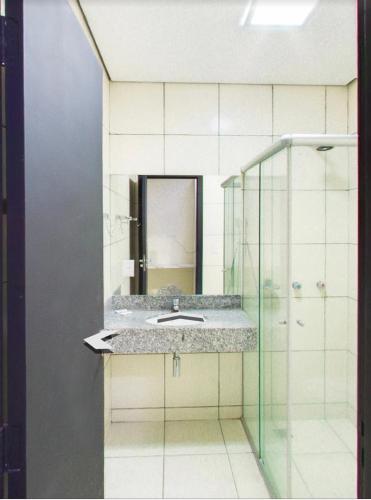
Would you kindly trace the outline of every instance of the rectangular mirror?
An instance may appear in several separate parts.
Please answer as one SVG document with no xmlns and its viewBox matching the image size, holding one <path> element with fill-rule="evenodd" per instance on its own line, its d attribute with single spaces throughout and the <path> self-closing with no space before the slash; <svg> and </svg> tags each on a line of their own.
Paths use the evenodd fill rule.
<svg viewBox="0 0 371 500">
<path fill-rule="evenodd" d="M 110 216 L 105 216 L 106 243 L 110 244 L 110 287 L 116 295 L 142 294 L 157 295 L 224 294 L 225 274 L 223 241 L 225 189 L 222 185 L 228 177 L 211 175 L 206 176 L 110 175 Z M 234 293 L 229 284 L 225 293 Z"/>
</svg>

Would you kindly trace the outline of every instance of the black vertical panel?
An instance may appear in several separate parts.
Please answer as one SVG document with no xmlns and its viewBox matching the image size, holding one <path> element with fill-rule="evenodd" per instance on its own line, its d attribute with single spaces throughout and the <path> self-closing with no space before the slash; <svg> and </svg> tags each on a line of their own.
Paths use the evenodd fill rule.
<svg viewBox="0 0 371 500">
<path fill-rule="evenodd" d="M 143 295 L 148 293 L 148 283 L 147 260 L 147 184 L 148 176 L 140 175 L 138 177 L 138 203 L 139 225 L 139 246 L 138 244 L 139 252 L 139 275 L 139 294 Z"/>
<path fill-rule="evenodd" d="M 22 0 L 14 0 L 6 4 L 6 22 L 4 42 L 6 46 L 5 59 L 5 121 L 6 125 L 5 172 L 3 179 L 6 185 L 7 207 L 7 221 L 5 263 L 6 275 L 3 289 L 5 298 L 2 322 L 5 328 L 3 386 L 4 421 L 8 426 L 9 433 L 5 442 L 7 445 L 4 450 L 7 468 L 10 469 L 7 484 L 7 493 L 10 498 L 22 498 L 26 493 L 25 433 L 26 423 L 26 370 L 25 347 L 25 195 L 24 172 L 24 142 L 23 59 Z"/>
<path fill-rule="evenodd" d="M 102 358 L 83 346 L 82 339 L 99 331 L 103 324 L 102 166 L 102 70 L 67 0 L 24 0 L 24 73 L 26 266 L 27 456 L 27 496 L 35 498 L 94 498 L 103 496 L 103 375 Z"/>
<path fill-rule="evenodd" d="M 359 131 L 359 295 L 359 313 L 358 320 L 359 342 L 359 369 L 358 376 L 359 384 L 358 395 L 359 417 L 358 424 L 359 428 L 358 455 L 358 496 L 362 498 L 371 498 L 371 492 L 371 0 L 358 0 L 358 45 L 359 97 L 358 101 L 359 119 L 358 127 Z"/>
</svg>

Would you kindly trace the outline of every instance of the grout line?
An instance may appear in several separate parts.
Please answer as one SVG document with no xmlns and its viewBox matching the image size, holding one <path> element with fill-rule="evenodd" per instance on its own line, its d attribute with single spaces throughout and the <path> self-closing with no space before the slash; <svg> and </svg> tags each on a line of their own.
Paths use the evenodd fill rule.
<svg viewBox="0 0 371 500">
<path fill-rule="evenodd" d="M 228 456 L 228 461 L 233 480 L 237 498 L 240 498 L 240 496 L 237 488 L 235 476 L 233 470 L 231 461 L 228 448 L 226 442 L 222 426 L 220 420 L 218 420 L 224 444 L 226 450 L 227 458 Z"/>
<path fill-rule="evenodd" d="M 166 127 L 165 121 L 166 119 L 166 103 L 165 105 L 166 93 L 165 82 L 162 84 L 163 88 L 163 129 L 162 133 L 163 141 L 163 174 L 166 175 L 166 149 L 165 145 Z"/>
<path fill-rule="evenodd" d="M 218 420 L 220 420 L 220 375 L 221 377 L 220 368 L 220 353 L 218 352 L 218 388 L 218 402 L 217 406 L 218 410 Z"/>
<path fill-rule="evenodd" d="M 163 412 L 164 410 L 163 419 L 163 458 L 162 479 L 162 498 L 164 498 L 165 490 L 165 446 L 166 440 L 165 436 L 166 430 L 166 356 L 167 355 L 163 354 L 163 364 L 164 386 L 164 407 Z"/>
</svg>

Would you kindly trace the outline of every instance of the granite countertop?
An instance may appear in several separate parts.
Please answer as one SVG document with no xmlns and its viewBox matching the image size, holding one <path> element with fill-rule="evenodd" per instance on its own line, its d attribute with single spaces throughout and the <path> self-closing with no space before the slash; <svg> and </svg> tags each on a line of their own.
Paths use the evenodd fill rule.
<svg viewBox="0 0 371 500">
<path fill-rule="evenodd" d="M 237 296 L 187 296 L 181 300 L 181 310 L 191 314 L 203 314 L 208 321 L 185 326 L 175 325 L 156 325 L 145 322 L 148 319 L 170 311 L 172 300 L 166 297 L 161 300 L 157 297 L 148 297 L 142 296 L 136 301 L 134 296 L 130 298 L 114 298 L 113 305 L 115 309 L 128 309 L 132 312 L 127 315 L 118 314 L 115 310 L 107 313 L 105 317 L 105 332 L 108 337 L 105 341 L 115 354 L 154 353 L 170 353 L 175 352 L 184 353 L 207 352 L 238 352 L 256 350 L 256 328 L 239 306 L 242 300 Z"/>
</svg>

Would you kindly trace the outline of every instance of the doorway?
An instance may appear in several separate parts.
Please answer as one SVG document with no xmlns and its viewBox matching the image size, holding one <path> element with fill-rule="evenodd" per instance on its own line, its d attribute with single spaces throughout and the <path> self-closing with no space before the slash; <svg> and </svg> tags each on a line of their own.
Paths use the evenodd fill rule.
<svg viewBox="0 0 371 500">
<path fill-rule="evenodd" d="M 137 254 L 133 256 L 138 273 L 138 293 L 142 295 L 167 294 L 177 295 L 202 294 L 202 237 L 203 233 L 202 214 L 203 183 L 202 176 L 151 176 L 139 175 L 138 180 L 138 214 L 137 235 L 138 239 Z"/>
</svg>

